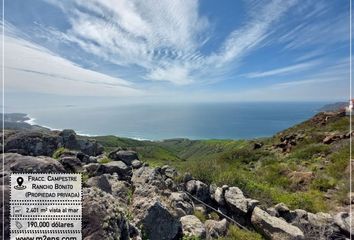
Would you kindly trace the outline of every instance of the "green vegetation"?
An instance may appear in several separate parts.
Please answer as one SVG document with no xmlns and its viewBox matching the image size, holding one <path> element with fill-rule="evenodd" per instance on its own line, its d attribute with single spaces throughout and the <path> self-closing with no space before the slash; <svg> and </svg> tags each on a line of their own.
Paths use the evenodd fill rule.
<svg viewBox="0 0 354 240">
<path fill-rule="evenodd" d="M 226 237 L 220 238 L 218 239 L 223 240 L 250 240 L 248 239 L 257 240 L 262 240 L 264 239 L 261 235 L 257 233 L 252 231 L 248 231 L 238 228 L 237 226 L 231 225 L 228 230 L 228 233 Z"/>
<path fill-rule="evenodd" d="M 54 152 L 52 157 L 55 159 L 59 159 L 59 157 L 63 154 L 67 152 L 69 152 L 71 151 L 63 147 L 61 147 L 59 148 Z"/>
<path fill-rule="evenodd" d="M 201 238 L 194 236 L 183 236 L 182 240 L 201 240 Z"/>
<path fill-rule="evenodd" d="M 99 159 L 99 161 L 98 162 L 102 164 L 108 163 L 112 161 L 111 159 L 110 159 L 106 156 L 102 157 L 104 158 Z"/>
<path fill-rule="evenodd" d="M 349 117 L 338 117 L 330 118 L 324 125 L 320 115 L 309 120 L 285 130 L 269 138 L 250 140 L 201 140 L 173 139 L 156 142 L 136 140 L 111 136 L 95 137 L 105 148 L 106 152 L 118 147 L 131 149 L 138 152 L 140 159 L 155 167 L 167 164 L 174 166 L 182 173 L 189 172 L 195 177 L 207 183 L 226 184 L 240 187 L 247 196 L 260 200 L 263 205 L 270 206 L 280 202 L 287 204 L 291 208 L 301 208 L 312 212 L 327 211 L 343 203 L 348 189 L 349 139 L 342 139 L 329 145 L 321 143 L 323 139 L 330 134 L 346 134 L 349 130 Z M 296 135 L 296 142 L 288 153 L 275 146 L 281 142 L 281 137 Z M 328 200 L 324 196 L 328 190 L 335 191 L 332 198 Z M 258 149 L 254 149 L 254 142 L 262 142 L 263 146 Z M 196 211 L 195 215 L 203 221 L 203 216 Z M 177 178 L 181 181 L 181 175 Z"/>
<path fill-rule="evenodd" d="M 207 219 L 203 212 L 196 210 L 195 212 L 194 210 L 194 215 L 202 222 L 204 223 Z"/>
</svg>

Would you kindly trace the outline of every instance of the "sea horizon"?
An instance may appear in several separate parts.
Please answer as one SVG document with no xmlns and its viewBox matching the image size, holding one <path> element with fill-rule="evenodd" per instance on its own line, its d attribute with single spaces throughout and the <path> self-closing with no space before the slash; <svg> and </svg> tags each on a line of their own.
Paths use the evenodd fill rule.
<svg viewBox="0 0 354 240">
<path fill-rule="evenodd" d="M 226 139 L 235 140 L 268 137 L 287 128 L 306 120 L 316 114 L 320 108 L 329 102 L 235 102 L 219 103 L 170 104 L 144 104 L 92 107 L 67 106 L 44 109 L 30 109 L 26 112 L 22 111 L 31 119 L 25 121 L 32 125 L 39 125 L 53 130 L 74 129 L 79 135 L 88 136 L 98 136 L 111 135 L 139 140 L 156 141 L 179 138 L 187 138 L 192 140 L 203 139 Z"/>
</svg>

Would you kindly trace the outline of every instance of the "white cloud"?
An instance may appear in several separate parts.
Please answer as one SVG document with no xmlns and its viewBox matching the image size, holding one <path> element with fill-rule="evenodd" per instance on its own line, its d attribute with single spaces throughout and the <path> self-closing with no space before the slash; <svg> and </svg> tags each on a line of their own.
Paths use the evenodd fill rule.
<svg viewBox="0 0 354 240">
<path fill-rule="evenodd" d="M 284 75 L 301 71 L 306 70 L 318 65 L 320 63 L 317 61 L 311 61 L 309 62 L 301 63 L 289 66 L 284 67 L 261 72 L 254 72 L 245 74 L 243 75 L 249 78 L 254 78 L 267 77 L 271 76 Z"/>
<path fill-rule="evenodd" d="M 47 93 L 63 95 L 86 96 L 137 96 L 142 94 L 143 91 L 135 89 L 133 85 L 129 82 L 119 78 L 115 78 L 107 75 L 84 68 L 56 55 L 44 48 L 28 41 L 10 36 L 5 36 L 5 89 L 8 91 L 21 91 Z"/>
<path fill-rule="evenodd" d="M 212 81 L 224 74 L 229 64 L 239 61 L 248 53 L 260 46 L 260 44 L 268 35 L 269 30 L 297 0 L 273 0 L 266 4 L 253 4 L 252 10 L 247 21 L 234 31 L 210 54 L 203 54 L 202 48 L 212 36 L 208 19 L 199 13 L 199 0 L 182 0 L 176 1 L 162 0 L 157 3 L 155 0 L 86 0 L 62 1 L 46 0 L 61 8 L 68 18 L 72 27 L 59 35 L 66 40 L 77 44 L 88 53 L 95 55 L 120 66 L 126 67 L 137 66 L 143 69 L 141 78 L 154 81 L 167 81 L 180 85 L 204 81 Z"/>
</svg>

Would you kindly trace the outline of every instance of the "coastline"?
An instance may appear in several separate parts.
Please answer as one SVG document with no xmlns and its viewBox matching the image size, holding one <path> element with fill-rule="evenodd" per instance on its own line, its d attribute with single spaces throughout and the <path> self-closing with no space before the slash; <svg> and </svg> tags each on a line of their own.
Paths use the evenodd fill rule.
<svg viewBox="0 0 354 240">
<path fill-rule="evenodd" d="M 291 109 L 288 104 L 277 103 L 275 107 L 268 104 L 262 105 L 262 108 L 255 110 L 260 105 L 255 103 L 237 104 L 224 103 L 216 105 L 205 104 L 186 107 L 165 108 L 158 105 L 145 108 L 142 106 L 131 108 L 105 108 L 93 111 L 84 110 L 80 112 L 78 109 L 65 111 L 52 109 L 52 111 L 25 112 L 23 120 L 26 124 L 42 126 L 50 130 L 54 130 L 59 131 L 65 129 L 73 129 L 80 135 L 89 137 L 106 136 L 114 136 L 122 138 L 128 138 L 140 141 L 160 141 L 183 138 L 191 140 L 247 140 L 258 139 L 271 136 L 283 130 L 300 123 L 306 120 L 319 112 L 319 108 L 323 106 L 316 103 L 291 103 Z"/>
<path fill-rule="evenodd" d="M 23 122 L 31 125 L 32 126 L 40 126 L 48 129 L 52 131 L 61 131 L 65 129 L 63 129 L 50 127 L 50 126 L 39 124 L 36 122 L 36 118 L 30 116 L 30 114 L 26 114 L 26 117 L 30 119 L 26 120 L 23 121 Z M 91 134 L 85 133 L 75 129 L 73 129 L 77 134 L 82 136 L 89 137 L 96 137 L 101 136 L 103 135 Z M 146 139 L 147 138 L 133 137 L 127 137 L 125 138 L 130 138 L 139 141 L 151 141 L 153 142 L 154 140 Z M 123 136 L 111 135 L 117 137 L 121 137 Z M 163 141 L 161 140 L 156 140 L 157 141 Z"/>
</svg>

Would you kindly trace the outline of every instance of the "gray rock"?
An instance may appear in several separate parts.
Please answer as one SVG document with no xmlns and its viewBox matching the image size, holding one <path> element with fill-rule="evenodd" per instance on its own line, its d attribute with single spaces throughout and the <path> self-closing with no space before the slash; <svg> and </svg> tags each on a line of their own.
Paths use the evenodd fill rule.
<svg viewBox="0 0 354 240">
<path fill-rule="evenodd" d="M 161 172 L 160 169 L 152 169 L 146 166 L 144 166 L 134 171 L 131 181 L 136 185 L 147 184 L 155 186 L 162 190 L 167 188 L 164 177 Z"/>
<path fill-rule="evenodd" d="M 191 180 L 193 180 L 193 178 L 191 174 L 187 172 L 187 173 L 184 174 L 183 178 L 183 182 L 186 183 Z"/>
<path fill-rule="evenodd" d="M 127 205 L 132 201 L 132 193 L 131 186 L 128 182 L 124 181 L 119 181 L 117 176 L 106 174 L 105 174 L 111 186 L 112 191 L 112 195 L 121 203 Z"/>
<path fill-rule="evenodd" d="M 251 221 L 253 226 L 266 237 L 273 240 L 300 240 L 305 239 L 303 232 L 298 228 L 294 226 L 289 224 L 284 220 L 280 218 L 270 216 L 268 213 L 257 207 L 255 207 L 252 214 Z"/>
<path fill-rule="evenodd" d="M 352 227 L 350 228 L 350 216 L 348 212 L 341 212 L 337 214 L 336 214 L 334 218 L 335 225 L 336 223 L 344 233 L 348 236 L 350 235 L 350 229 L 353 229 L 354 229 L 354 221 L 352 221 Z M 351 218 L 354 219 L 354 215 L 353 213 Z M 352 237 L 354 237 L 354 233 L 352 233 Z"/>
<path fill-rule="evenodd" d="M 105 169 L 105 173 L 114 174 L 112 173 L 117 173 L 119 177 L 120 180 L 130 180 L 132 175 L 132 168 L 126 165 L 124 162 L 120 161 L 114 161 L 104 164 L 103 165 Z"/>
<path fill-rule="evenodd" d="M 282 213 L 286 213 L 290 211 L 288 207 L 283 203 L 280 203 L 274 206 L 274 207 L 277 212 Z"/>
<path fill-rule="evenodd" d="M 83 168 L 90 177 L 96 176 L 100 175 L 104 173 L 103 170 L 102 164 L 98 163 L 89 163 L 91 164 L 84 165 Z"/>
<path fill-rule="evenodd" d="M 207 239 L 215 238 L 219 238 L 224 236 L 227 234 L 228 224 L 226 219 L 224 219 L 220 221 L 210 220 L 206 220 L 204 224 L 206 229 L 207 235 Z"/>
<path fill-rule="evenodd" d="M 184 236 L 191 237 L 196 237 L 200 239 L 205 239 L 206 235 L 206 231 L 204 226 L 202 222 L 195 216 L 193 215 L 187 215 L 182 217 L 181 216 L 180 222 L 181 220 L 182 227 L 182 231 Z"/>
<path fill-rule="evenodd" d="M 266 212 L 272 216 L 276 217 L 277 216 L 277 212 L 274 207 L 269 207 L 271 208 L 267 208 L 266 211 Z"/>
<path fill-rule="evenodd" d="M 122 161 L 129 166 L 131 166 L 134 159 L 135 160 L 139 160 L 138 155 L 135 151 L 125 150 L 121 150 L 119 149 L 115 151 L 109 153 L 108 157 L 113 160 L 116 161 Z"/>
<path fill-rule="evenodd" d="M 58 134 L 57 131 L 32 130 L 30 131 L 17 131 L 7 137 L 6 137 L 4 146 L 5 152 L 19 153 L 24 155 L 37 156 L 52 156 L 55 151 L 60 147 L 64 147 L 68 149 L 73 150 L 81 151 L 86 154 L 92 156 L 100 155 L 103 151 L 103 147 L 94 140 L 81 139 L 77 139 L 76 133 L 72 130 L 64 130 Z"/>
<path fill-rule="evenodd" d="M 68 129 L 64 129 L 63 131 L 59 133 L 60 138 L 59 140 L 62 146 L 68 149 L 74 150 L 78 150 L 90 156 L 95 156 L 99 155 L 103 153 L 103 146 L 99 144 L 94 140 L 84 139 L 78 139 L 78 138 L 74 130 Z"/>
<path fill-rule="evenodd" d="M 67 171 L 71 173 L 75 173 L 82 172 L 82 170 L 83 170 L 81 161 L 75 156 L 76 157 L 70 157 L 64 156 L 66 157 L 60 157 L 59 161 Z"/>
<path fill-rule="evenodd" d="M 89 159 L 87 163 L 97 163 L 98 162 L 98 158 L 93 156 L 89 156 Z"/>
<path fill-rule="evenodd" d="M 139 168 L 143 165 L 141 161 L 137 160 L 133 160 L 132 162 L 132 166 L 134 169 L 138 169 Z"/>
<path fill-rule="evenodd" d="M 206 184 L 198 180 L 191 180 L 187 182 L 185 186 L 186 186 L 186 191 L 198 198 L 199 200 L 203 201 L 207 201 L 210 199 L 209 188 Z"/>
<path fill-rule="evenodd" d="M 63 166 L 56 160 L 52 158 L 48 157 L 41 156 L 39 157 L 23 156 L 19 154 L 13 153 L 4 153 L 4 170 L 1 165 L 0 168 L 1 170 L 6 172 L 21 173 L 25 172 L 30 173 L 62 173 L 66 172 Z"/>
<path fill-rule="evenodd" d="M 193 201 L 189 198 L 187 194 L 182 192 L 172 192 L 170 196 L 169 195 L 169 199 L 171 203 L 171 207 L 177 211 L 178 216 L 182 217 L 180 216 L 190 215 L 192 214 L 194 210 L 194 206 Z"/>
<path fill-rule="evenodd" d="M 212 199 L 219 205 L 223 206 L 225 205 L 224 190 L 223 188 L 218 187 L 214 185 L 213 187 L 211 184 L 210 189 L 210 193 L 211 199 Z"/>
<path fill-rule="evenodd" d="M 167 177 L 173 179 L 178 176 L 176 169 L 167 165 L 166 165 L 162 167 L 161 166 L 161 170 L 162 174 L 163 174 Z"/>
<path fill-rule="evenodd" d="M 165 181 L 165 184 L 167 188 L 171 189 L 176 190 L 176 185 L 172 179 L 171 178 L 167 178 Z"/>
<path fill-rule="evenodd" d="M 128 240 L 130 231 L 129 230 L 129 225 L 127 221 L 124 216 L 123 211 L 115 201 L 113 196 L 95 188 L 83 188 L 82 215 L 82 231 L 83 239 L 87 240 L 108 239 L 117 239 Z"/>
<path fill-rule="evenodd" d="M 305 239 L 319 239 L 323 240 L 330 239 L 343 239 L 345 238 L 336 224 L 334 224 L 334 220 L 329 214 L 321 213 L 321 212 L 314 214 L 301 209 L 297 209 L 293 211 L 289 210 L 284 204 L 279 204 L 275 207 L 276 211 L 276 216 L 280 217 L 284 219 L 289 223 L 301 229 L 304 233 Z"/>
<path fill-rule="evenodd" d="M 91 187 L 95 187 L 103 191 L 108 193 L 112 193 L 112 189 L 110 184 L 105 175 L 99 175 L 101 176 L 96 176 L 88 179 L 86 183 L 87 185 Z"/>
<path fill-rule="evenodd" d="M 4 148 L 5 152 L 19 153 L 24 155 L 37 156 L 52 156 L 54 152 L 58 147 L 59 142 L 58 137 L 50 132 L 25 131 L 16 132 L 5 139 Z"/>
<path fill-rule="evenodd" d="M 134 199 L 132 210 L 134 214 L 136 224 L 139 228 L 143 229 L 143 234 L 149 239 L 154 239 L 169 240 L 178 239 L 181 234 L 181 224 L 179 220 L 171 214 L 165 206 L 159 201 L 155 199 L 143 197 L 142 198 Z"/>
<path fill-rule="evenodd" d="M 102 145 L 96 142 L 95 140 L 79 139 L 78 141 L 77 139 L 78 146 L 79 144 L 79 149 L 84 153 L 90 156 L 96 156 L 102 154 L 104 149 Z"/>
<path fill-rule="evenodd" d="M 247 224 L 252 211 L 259 203 L 257 200 L 250 199 L 245 197 L 240 189 L 236 187 L 231 187 L 224 191 L 225 192 L 224 196 L 226 205 L 230 210 L 235 218 L 242 224 Z"/>
<path fill-rule="evenodd" d="M 98 162 L 96 161 L 91 161 L 90 156 L 84 153 L 80 152 L 79 151 L 76 155 L 76 156 L 81 162 L 86 164 L 94 162 Z"/>
</svg>

